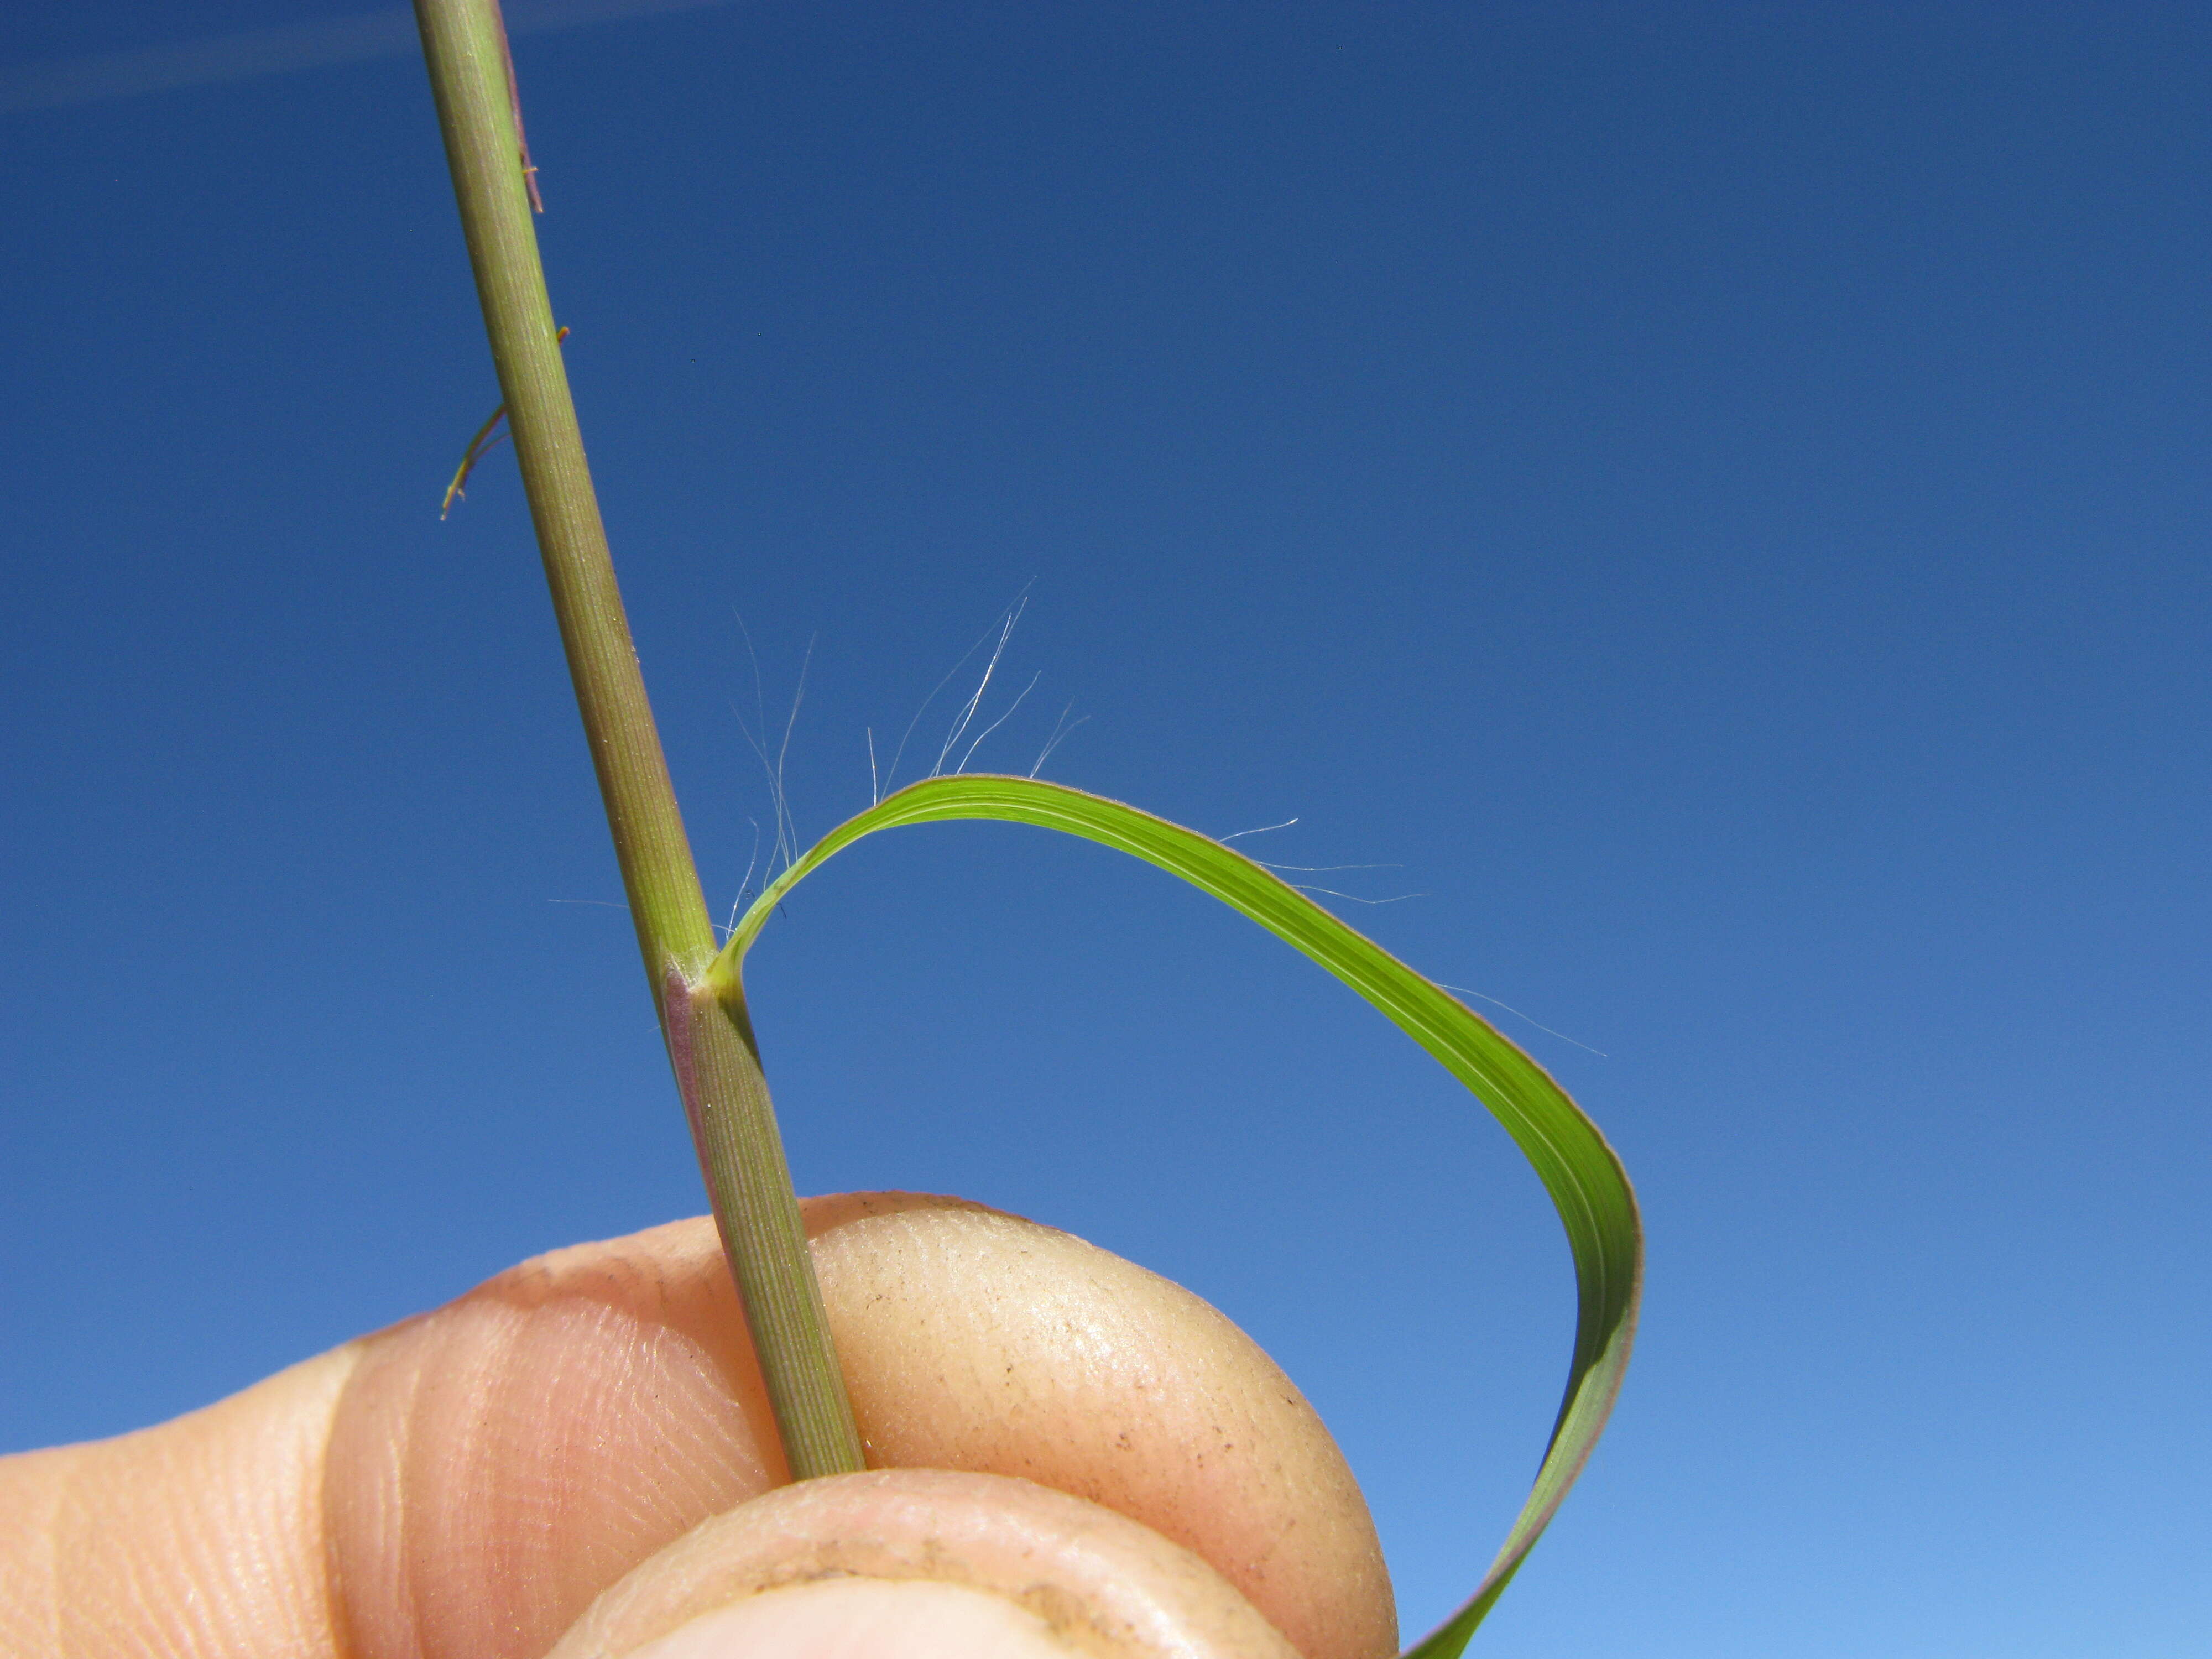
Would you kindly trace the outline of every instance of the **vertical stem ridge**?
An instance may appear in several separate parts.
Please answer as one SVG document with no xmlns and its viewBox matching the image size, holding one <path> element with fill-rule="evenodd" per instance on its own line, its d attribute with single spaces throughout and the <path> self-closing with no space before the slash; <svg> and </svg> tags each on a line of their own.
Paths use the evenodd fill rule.
<svg viewBox="0 0 2212 1659">
<path fill-rule="evenodd" d="M 864 1466 L 741 992 L 700 989 L 717 946 L 623 610 L 560 351 L 531 216 L 501 24 L 495 0 L 414 0 L 489 343 L 570 671 L 651 988 L 793 1474 L 799 1480 Z"/>
</svg>

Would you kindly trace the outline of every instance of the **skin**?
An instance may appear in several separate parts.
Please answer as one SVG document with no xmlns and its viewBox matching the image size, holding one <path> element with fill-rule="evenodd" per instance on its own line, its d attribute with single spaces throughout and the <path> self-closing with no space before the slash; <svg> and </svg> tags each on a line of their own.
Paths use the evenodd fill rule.
<svg viewBox="0 0 2212 1659">
<path fill-rule="evenodd" d="M 0 1459 L 0 1652 L 36 1659 L 238 1659 L 278 1653 L 320 1659 L 818 1658 L 882 1651 L 998 1659 L 1073 1654 L 1379 1659 L 1395 1651 L 1395 1613 L 1370 1518 L 1320 1419 L 1256 1346 L 1188 1291 L 1062 1233 L 957 1200 L 878 1193 L 810 1200 L 802 1207 L 872 1472 L 788 1487 L 750 1345 L 710 1223 L 696 1219 L 534 1259 L 443 1308 L 302 1364 L 205 1410 L 119 1439 Z"/>
</svg>

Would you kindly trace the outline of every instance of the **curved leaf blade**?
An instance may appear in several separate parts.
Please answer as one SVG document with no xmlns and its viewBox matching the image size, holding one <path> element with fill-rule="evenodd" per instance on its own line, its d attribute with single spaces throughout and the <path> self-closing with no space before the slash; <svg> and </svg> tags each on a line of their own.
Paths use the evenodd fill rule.
<svg viewBox="0 0 2212 1659">
<path fill-rule="evenodd" d="M 1247 916 L 1320 963 L 1382 1012 L 1462 1082 L 1501 1123 L 1532 1164 L 1555 1205 L 1569 1239 L 1578 1291 L 1577 1333 L 1565 1393 L 1531 1492 L 1475 1592 L 1445 1623 L 1407 1653 L 1403 1659 L 1455 1659 L 1527 1556 L 1588 1460 L 1618 1395 L 1632 1342 L 1641 1291 L 1644 1245 L 1636 1200 L 1624 1169 L 1596 1127 L 1536 1063 L 1472 1010 L 1258 864 L 1220 842 L 1121 803 L 1039 780 L 979 774 L 930 778 L 900 791 L 833 830 L 768 888 L 744 916 L 708 975 L 735 987 L 744 957 L 783 896 L 830 857 L 869 834 L 907 824 L 967 819 L 1017 822 L 1058 830 L 1115 848 L 1175 874 Z"/>
</svg>

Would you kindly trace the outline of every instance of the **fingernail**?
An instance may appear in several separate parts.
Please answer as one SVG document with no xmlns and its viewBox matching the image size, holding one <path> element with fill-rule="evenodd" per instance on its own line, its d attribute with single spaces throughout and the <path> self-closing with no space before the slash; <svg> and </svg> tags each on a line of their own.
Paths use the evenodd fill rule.
<svg viewBox="0 0 2212 1659">
<path fill-rule="evenodd" d="M 1068 1659 L 1069 1651 L 1038 1616 L 1000 1595 L 934 1580 L 822 1579 L 762 1592 L 692 1620 L 630 1654 L 627 1659 L 872 1659 L 875 1655 L 896 1655 L 901 1659 Z"/>
</svg>

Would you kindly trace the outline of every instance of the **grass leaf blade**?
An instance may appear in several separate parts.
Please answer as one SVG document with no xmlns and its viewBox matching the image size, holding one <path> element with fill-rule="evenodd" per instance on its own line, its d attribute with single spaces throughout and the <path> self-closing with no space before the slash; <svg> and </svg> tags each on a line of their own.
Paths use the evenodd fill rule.
<svg viewBox="0 0 2212 1659">
<path fill-rule="evenodd" d="M 1549 1523 L 1594 1448 L 1618 1394 L 1632 1341 L 1641 1290 L 1643 1242 L 1636 1200 L 1624 1170 L 1599 1130 L 1542 1068 L 1473 1011 L 1258 864 L 1219 842 L 1118 802 L 1036 779 L 981 775 L 930 778 L 897 792 L 833 830 L 767 889 L 738 924 L 708 976 L 738 988 L 744 955 L 789 890 L 837 852 L 870 834 L 905 824 L 981 818 L 1027 823 L 1080 836 L 1139 857 L 1195 885 L 1300 950 L 1370 1001 L 1457 1078 L 1500 1122 L 1535 1169 L 1561 1218 L 1573 1259 L 1579 1301 L 1575 1344 L 1565 1396 L 1532 1491 L 1479 1587 L 1448 1621 L 1410 1650 L 1404 1659 L 1454 1659 Z"/>
</svg>

